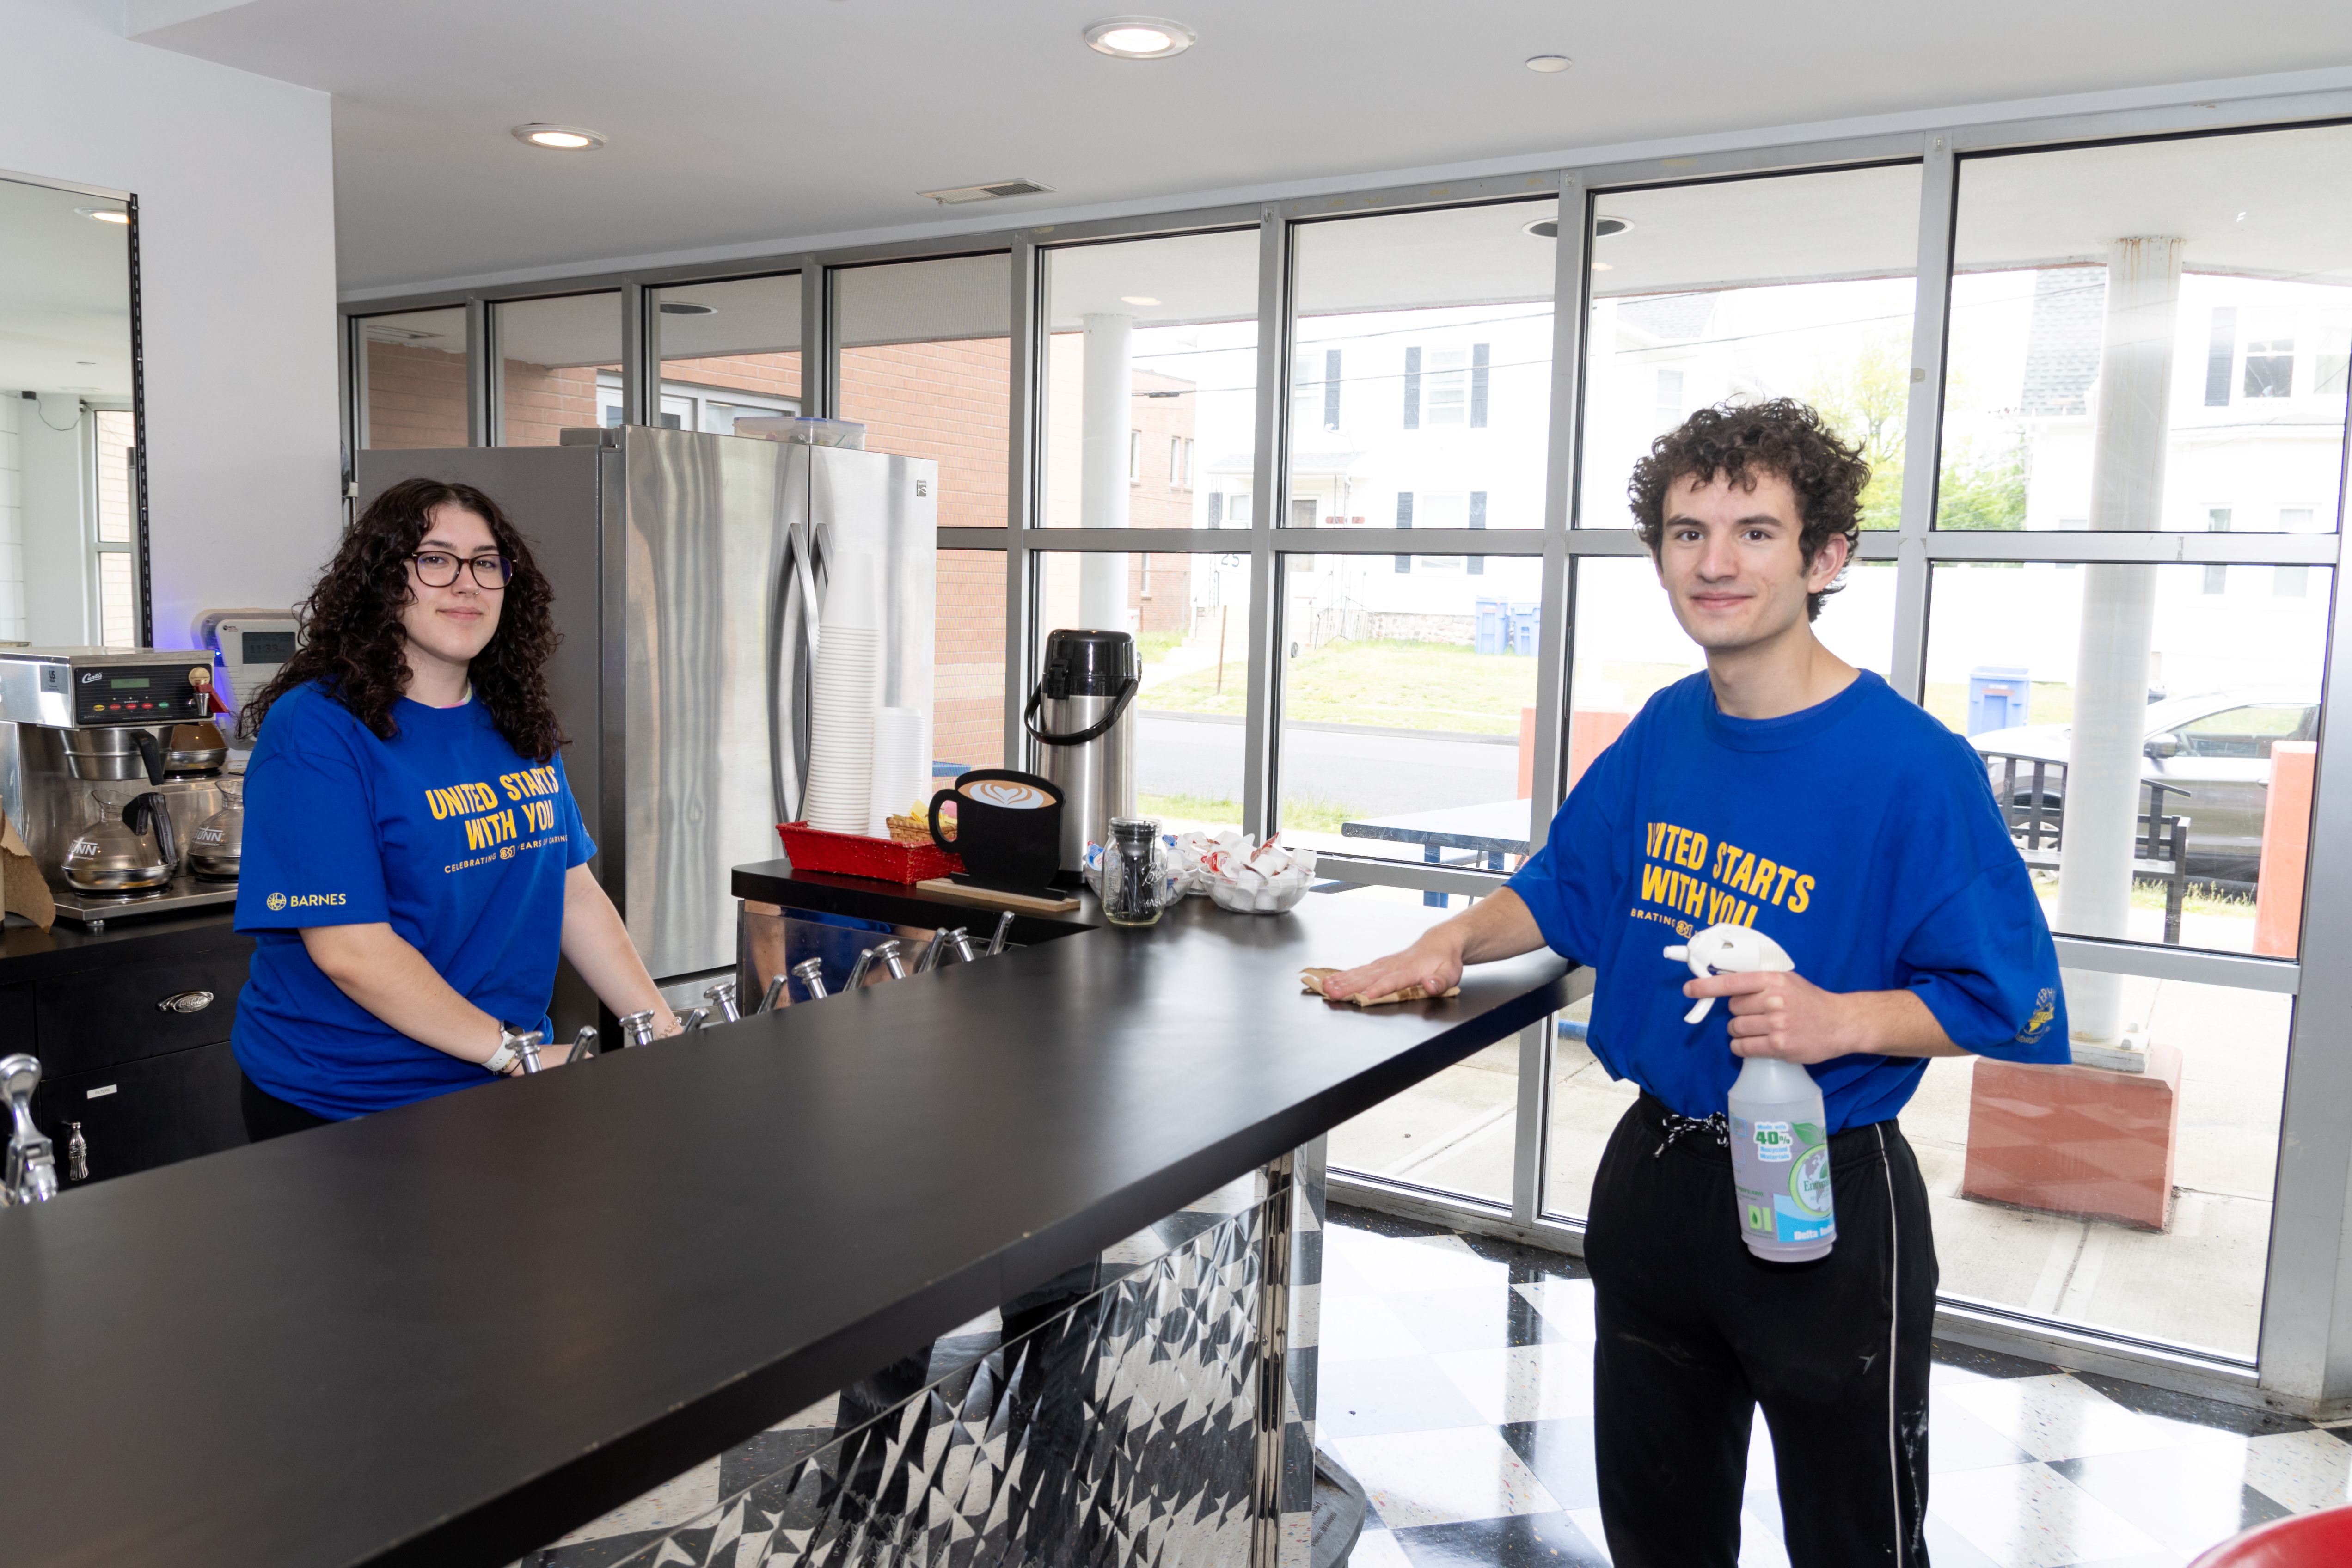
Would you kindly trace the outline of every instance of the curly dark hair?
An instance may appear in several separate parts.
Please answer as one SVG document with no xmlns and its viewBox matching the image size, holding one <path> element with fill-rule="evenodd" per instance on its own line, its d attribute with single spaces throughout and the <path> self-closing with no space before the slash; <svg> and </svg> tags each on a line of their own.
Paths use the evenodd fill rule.
<svg viewBox="0 0 2352 1568">
<path fill-rule="evenodd" d="M 512 566 L 496 631 L 468 668 L 473 689 L 499 731 L 520 756 L 543 763 L 566 743 L 548 692 L 544 668 L 562 638 L 551 617 L 552 591 L 527 543 L 494 500 L 472 485 L 418 478 L 397 482 L 376 497 L 352 522 L 299 612 L 302 644 L 272 680 L 242 707 L 239 731 L 252 739 L 278 699 L 315 681 L 380 738 L 391 740 L 399 731 L 393 712 L 409 678 L 401 614 L 413 598 L 408 559 L 424 539 L 434 510 L 450 504 L 481 516 Z"/>
<path fill-rule="evenodd" d="M 1658 438 L 1633 471 L 1628 495 L 1638 537 L 1655 561 L 1661 545 L 1665 494 L 1675 481 L 1694 476 L 1703 483 L 1717 479 L 1752 489 L 1759 473 L 1777 474 L 1791 485 L 1799 509 L 1801 558 L 1808 570 L 1831 536 L 1845 536 L 1850 562 L 1859 543 L 1859 499 L 1872 474 L 1859 447 L 1843 440 L 1811 405 L 1782 397 L 1757 404 L 1727 402 L 1697 410 L 1675 429 Z M 1808 618 L 1818 618 L 1824 598 L 1843 586 L 1843 575 L 1828 587 L 1808 595 Z"/>
</svg>

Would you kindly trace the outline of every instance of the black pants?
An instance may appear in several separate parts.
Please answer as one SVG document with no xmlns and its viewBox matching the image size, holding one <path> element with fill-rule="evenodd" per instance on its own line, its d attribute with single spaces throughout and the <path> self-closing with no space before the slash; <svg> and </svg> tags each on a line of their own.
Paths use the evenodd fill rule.
<svg viewBox="0 0 2352 1568">
<path fill-rule="evenodd" d="M 1596 1176 L 1585 1253 L 1596 1289 L 1596 1465 L 1607 1543 L 1617 1568 L 1734 1568 L 1753 1411 L 1760 1404 L 1772 1438 L 1787 1548 L 1795 1568 L 1925 1568 L 1930 1344 L 1937 1276 L 1926 1191 L 1913 1153 L 1893 1121 L 1843 1131 L 1830 1141 L 1837 1240 L 1829 1257 L 1805 1264 L 1769 1264 L 1749 1254 L 1739 1236 L 1729 1153 L 1702 1131 L 1664 1146 L 1663 1106 L 1645 1094 L 1615 1128 Z"/>
<path fill-rule="evenodd" d="M 331 1124 L 331 1119 L 320 1117 L 299 1107 L 268 1094 L 240 1071 L 240 1110 L 249 1141 L 254 1142 Z"/>
</svg>

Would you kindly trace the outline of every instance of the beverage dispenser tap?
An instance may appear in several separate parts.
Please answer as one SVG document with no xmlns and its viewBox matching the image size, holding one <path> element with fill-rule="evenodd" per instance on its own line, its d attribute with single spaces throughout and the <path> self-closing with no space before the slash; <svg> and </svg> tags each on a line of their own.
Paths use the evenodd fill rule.
<svg viewBox="0 0 2352 1568">
<path fill-rule="evenodd" d="M 791 968 L 790 974 L 800 979 L 812 1000 L 824 1000 L 829 994 L 823 977 L 821 960 L 813 956 Z M 782 1004 L 785 978 L 780 975 L 772 986 L 771 994 L 778 1005 Z"/>
<path fill-rule="evenodd" d="M 888 938 L 877 944 L 875 951 L 887 969 L 892 979 L 904 979 L 908 973 L 903 962 L 901 944 L 896 938 Z"/>
<path fill-rule="evenodd" d="M 959 927 L 945 933 L 951 945 L 951 950 L 962 963 L 971 963 L 982 955 L 976 948 L 967 928 Z"/>
<path fill-rule="evenodd" d="M 0 1202 L 22 1205 L 44 1201 L 58 1195 L 58 1184 L 50 1140 L 41 1132 L 33 1120 L 29 1102 L 41 1079 L 41 1064 L 30 1054 L 16 1053 L 0 1059 L 0 1092 L 6 1100 L 12 1129 L 0 1179 Z"/>
<path fill-rule="evenodd" d="M 712 984 L 702 994 L 705 1000 L 712 1005 L 721 1021 L 731 1023 L 739 1020 L 741 1015 L 739 1008 L 737 982 L 725 981 Z"/>
<path fill-rule="evenodd" d="M 545 1037 L 541 1030 L 534 1030 L 509 1035 L 506 1041 L 515 1051 L 521 1062 L 524 1075 L 537 1074 L 541 1069 L 541 1052 Z"/>
<path fill-rule="evenodd" d="M 1014 918 L 1013 911 L 1007 910 L 1002 912 L 986 952 L 988 955 L 993 956 L 1003 952 Z"/>
<path fill-rule="evenodd" d="M 651 1044 L 654 1037 L 653 1030 L 656 1014 L 656 1010 L 648 1009 L 619 1017 L 616 1024 L 627 1047 L 640 1047 Z"/>
<path fill-rule="evenodd" d="M 697 1032 L 704 1028 L 709 1021 L 711 1010 L 709 1006 L 694 1008 L 679 1016 L 682 1034 Z"/>
<path fill-rule="evenodd" d="M 584 1060 L 596 1054 L 599 1041 L 599 1032 L 593 1026 L 583 1026 L 576 1033 L 568 1060 L 574 1063 Z"/>
<path fill-rule="evenodd" d="M 789 973 L 781 973 L 772 977 L 756 1009 L 756 1014 L 764 1014 L 772 1012 L 783 1003 L 789 986 L 790 977 Z"/>
<path fill-rule="evenodd" d="M 950 934 L 944 927 L 934 931 L 932 936 L 915 965 L 915 973 L 927 973 L 939 965 Z"/>
</svg>

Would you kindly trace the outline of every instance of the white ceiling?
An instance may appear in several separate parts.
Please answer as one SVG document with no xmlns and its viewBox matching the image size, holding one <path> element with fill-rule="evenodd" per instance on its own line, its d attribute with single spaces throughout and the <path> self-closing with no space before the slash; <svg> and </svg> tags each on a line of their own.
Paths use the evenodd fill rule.
<svg viewBox="0 0 2352 1568">
<path fill-rule="evenodd" d="M 2132 6 L 1984 0 L 1966 7 L 1893 5 L 1879 0 L 1685 0 L 1681 5 L 1563 7 L 1554 0 L 1154 0 L 1199 31 L 1195 48 L 1167 62 L 1113 61 L 1082 47 L 1079 28 L 1118 7 L 1065 0 L 568 0 L 559 7 L 502 0 L 129 0 L 130 28 L 142 40 L 333 93 L 342 285 L 364 289 L 939 221 L 944 215 L 916 191 L 1022 175 L 1055 190 L 981 208 L 1000 222 L 1053 209 L 1534 154 L 1557 149 L 2352 64 L 2352 8 L 2328 0 L 2141 0 Z M 525 148 L 507 132 L 526 120 L 589 125 L 612 138 L 602 152 L 568 155 Z M 1519 62 L 1542 51 L 1572 55 L 1573 70 L 1538 76 Z"/>
<path fill-rule="evenodd" d="M 78 205 L 121 209 L 122 203 L 16 181 L 0 180 L 0 396 L 28 390 L 118 400 L 131 395 L 128 230 L 75 212 Z"/>
</svg>

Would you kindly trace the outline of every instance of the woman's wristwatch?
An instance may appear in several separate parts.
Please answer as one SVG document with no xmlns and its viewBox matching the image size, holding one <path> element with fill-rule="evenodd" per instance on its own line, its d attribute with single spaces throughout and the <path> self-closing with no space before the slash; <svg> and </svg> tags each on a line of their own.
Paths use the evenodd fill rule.
<svg viewBox="0 0 2352 1568">
<path fill-rule="evenodd" d="M 522 1058 L 515 1045 L 520 1035 L 508 1024 L 500 1022 L 500 1040 L 493 1053 L 479 1065 L 499 1076 L 512 1076 L 518 1069 Z"/>
</svg>

